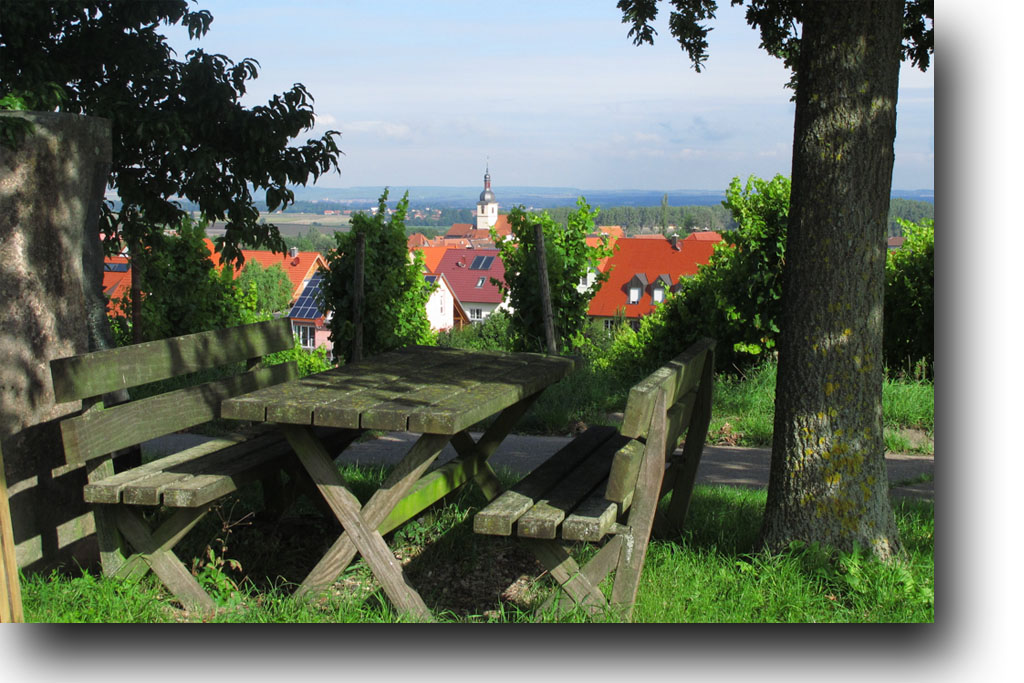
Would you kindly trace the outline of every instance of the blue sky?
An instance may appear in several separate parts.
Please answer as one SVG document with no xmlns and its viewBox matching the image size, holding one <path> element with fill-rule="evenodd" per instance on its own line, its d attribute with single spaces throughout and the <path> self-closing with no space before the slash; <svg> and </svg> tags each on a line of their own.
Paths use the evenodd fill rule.
<svg viewBox="0 0 1024 683">
<path fill-rule="evenodd" d="M 709 41 L 710 56 L 702 73 L 695 73 L 667 28 L 667 15 L 658 18 L 655 46 L 633 46 L 614 0 L 496 3 L 434 0 L 430 2 L 294 0 L 290 2 L 201 0 L 197 6 L 211 11 L 215 21 L 203 41 L 189 41 L 183 31 L 166 30 L 180 57 L 195 46 L 237 60 L 250 56 L 260 62 L 260 77 L 252 83 L 245 103 L 255 105 L 301 81 L 315 98 L 319 131 L 341 130 L 341 173 L 320 179 L 317 186 L 475 186 L 489 162 L 496 191 L 501 185 L 556 186 L 586 189 L 724 189 L 733 176 L 789 174 L 793 116 L 785 68 L 758 47 L 758 33 L 746 25 L 742 10 L 722 0 Z M 894 189 L 934 188 L 934 67 L 925 73 L 904 65 L 899 96 Z"/>
</svg>

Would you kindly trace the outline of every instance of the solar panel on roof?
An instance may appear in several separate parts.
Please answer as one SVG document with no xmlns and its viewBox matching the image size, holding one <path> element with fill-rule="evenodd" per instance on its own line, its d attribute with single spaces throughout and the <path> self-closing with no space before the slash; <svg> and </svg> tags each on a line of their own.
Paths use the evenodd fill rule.
<svg viewBox="0 0 1024 683">
<path fill-rule="evenodd" d="M 128 272 L 129 268 L 129 263 L 112 262 L 108 262 L 104 264 L 104 270 L 110 272 Z"/>
<path fill-rule="evenodd" d="M 301 294 L 289 313 L 288 317 L 294 319 L 303 319 L 312 320 L 323 316 L 318 300 L 322 282 L 322 274 L 316 273 L 311 278 L 304 288 Z"/>
<path fill-rule="evenodd" d="M 494 256 L 488 256 L 480 255 L 475 257 L 473 262 L 470 267 L 470 270 L 489 270 L 494 259 Z"/>
</svg>

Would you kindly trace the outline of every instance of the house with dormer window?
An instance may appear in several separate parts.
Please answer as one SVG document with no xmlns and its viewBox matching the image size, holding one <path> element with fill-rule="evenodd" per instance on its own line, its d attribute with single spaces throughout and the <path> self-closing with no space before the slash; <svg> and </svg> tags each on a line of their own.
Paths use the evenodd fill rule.
<svg viewBox="0 0 1024 683">
<path fill-rule="evenodd" d="M 464 249 L 450 248 L 444 254 L 434 272 L 444 275 L 456 297 L 468 316 L 470 322 L 480 322 L 486 319 L 494 310 L 503 305 L 503 296 L 500 288 L 491 282 L 492 278 L 504 282 L 504 266 L 497 249 Z"/>
<path fill-rule="evenodd" d="M 601 269 L 610 276 L 591 301 L 587 314 L 594 320 L 603 322 L 606 328 L 611 328 L 617 315 L 623 315 L 634 328 L 638 328 L 640 319 L 652 312 L 676 290 L 681 278 L 695 275 L 699 266 L 707 264 L 721 236 L 716 233 L 694 233 L 684 238 L 620 238 L 615 241 L 612 256 L 602 263 Z"/>
</svg>

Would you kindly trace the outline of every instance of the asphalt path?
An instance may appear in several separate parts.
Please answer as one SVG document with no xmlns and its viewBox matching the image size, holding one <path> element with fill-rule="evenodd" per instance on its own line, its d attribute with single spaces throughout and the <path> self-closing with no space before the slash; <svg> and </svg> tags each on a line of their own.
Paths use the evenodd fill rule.
<svg viewBox="0 0 1024 683">
<path fill-rule="evenodd" d="M 770 467 L 770 449 L 715 446 L 705 446 L 697 474 L 697 483 L 758 488 L 767 487 Z M 488 461 L 496 470 L 505 469 L 519 475 L 533 470 L 570 441 L 570 437 L 518 435 L 513 434 L 506 438 Z M 886 453 L 886 463 L 892 495 L 934 500 L 934 456 Z M 394 432 L 354 444 L 344 451 L 336 461 L 340 464 L 356 464 L 366 466 L 395 465 L 413 444 L 417 436 L 409 433 Z M 180 450 L 201 441 L 206 437 L 187 434 L 174 434 L 143 444 L 143 451 L 149 458 Z M 437 466 L 449 461 L 457 455 L 449 444 L 438 458 Z M 473 433 L 473 438 L 478 439 L 481 434 Z"/>
<path fill-rule="evenodd" d="M 697 483 L 750 487 L 754 488 L 767 487 L 770 468 L 770 449 L 714 446 L 705 446 L 697 474 Z M 496 469 L 507 469 L 518 474 L 524 474 L 534 469 L 570 441 L 569 437 L 514 435 L 506 438 L 488 461 Z M 934 456 L 886 453 L 886 462 L 891 491 L 894 496 L 901 496 L 934 499 L 933 473 Z M 398 432 L 385 434 L 375 439 L 354 444 L 341 455 L 337 462 L 365 465 L 389 465 L 397 463 L 415 441 L 416 435 Z M 449 445 L 439 457 L 438 463 L 442 464 L 455 457 L 455 450 Z M 479 433 L 471 435 L 479 439 Z"/>
</svg>

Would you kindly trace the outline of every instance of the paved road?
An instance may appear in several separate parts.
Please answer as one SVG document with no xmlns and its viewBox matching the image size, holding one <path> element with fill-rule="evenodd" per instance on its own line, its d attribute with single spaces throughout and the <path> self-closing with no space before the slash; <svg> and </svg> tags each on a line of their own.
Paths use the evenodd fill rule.
<svg viewBox="0 0 1024 683">
<path fill-rule="evenodd" d="M 706 446 L 698 470 L 697 479 L 698 483 L 756 487 L 767 487 L 770 465 L 770 449 Z M 569 441 L 567 437 L 509 435 L 489 461 L 495 469 L 506 468 L 519 473 L 531 471 Z M 407 433 L 389 433 L 377 439 L 355 444 L 344 453 L 338 461 L 362 464 L 395 464 L 413 443 L 415 436 Z M 890 484 L 898 484 L 933 474 L 934 456 L 887 454 L 886 459 Z M 933 480 L 892 487 L 893 495 L 934 499 Z M 449 445 L 439 458 L 439 462 L 446 462 L 455 456 L 455 451 Z"/>
<path fill-rule="evenodd" d="M 697 473 L 698 483 L 754 487 L 767 487 L 770 465 L 770 449 L 706 446 Z M 531 471 L 569 441 L 568 437 L 509 435 L 489 461 L 496 469 L 506 468 L 520 474 Z M 893 495 L 922 498 L 934 500 L 933 481 L 910 483 L 925 475 L 933 475 L 934 456 L 887 454 L 886 459 L 890 484 L 901 484 L 891 488 Z M 353 445 L 343 453 L 337 462 L 367 465 L 396 464 L 412 445 L 416 436 L 408 433 L 396 432 Z M 205 437 L 186 434 L 174 434 L 143 445 L 144 453 L 155 455 L 170 453 L 200 441 Z M 449 445 L 438 459 L 440 464 L 455 457 L 455 450 Z"/>
</svg>

